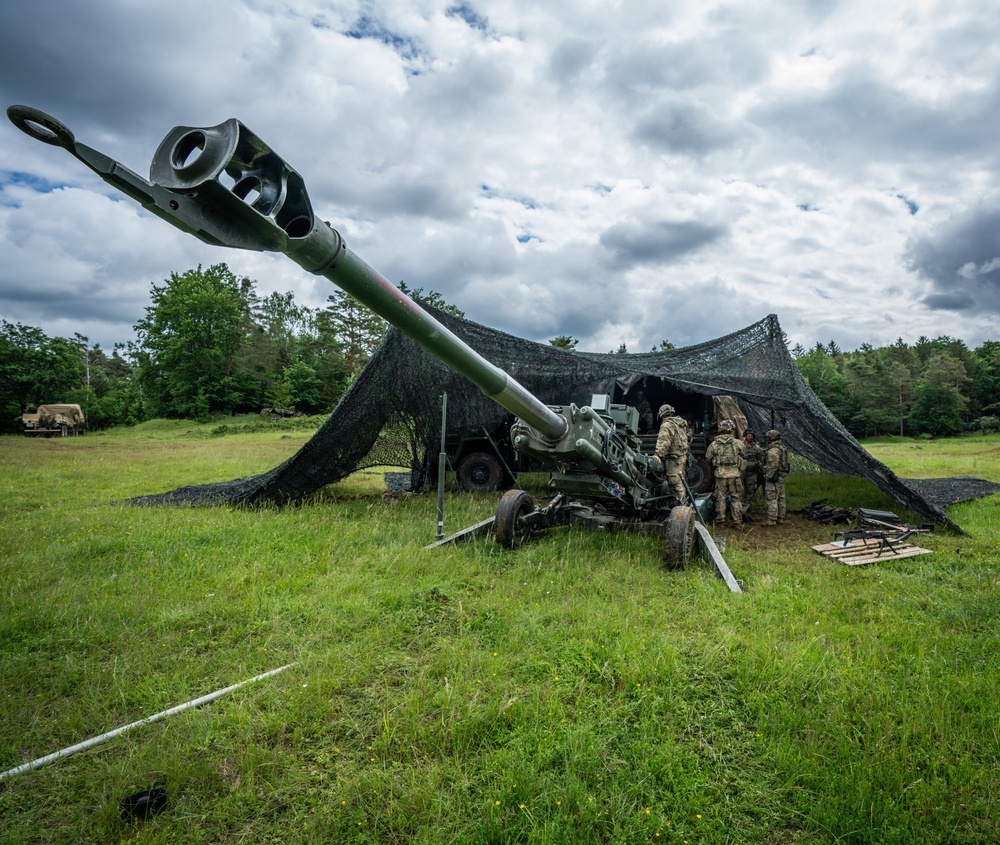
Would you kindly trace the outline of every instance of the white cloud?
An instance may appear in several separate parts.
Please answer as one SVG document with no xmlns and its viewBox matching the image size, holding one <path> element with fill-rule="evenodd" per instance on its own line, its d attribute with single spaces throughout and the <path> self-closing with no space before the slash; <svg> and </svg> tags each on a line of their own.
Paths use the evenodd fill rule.
<svg viewBox="0 0 1000 845">
<path fill-rule="evenodd" d="M 1000 8 L 984 1 L 792 4 L 657 4 L 423 0 L 227 0 L 159 6 L 114 0 L 0 5 L 0 92 L 6 102 L 35 105 L 67 123 L 79 138 L 142 174 L 160 138 L 172 125 L 210 126 L 235 115 L 302 173 L 318 214 L 344 233 L 353 249 L 390 279 L 439 291 L 474 319 L 536 340 L 571 334 L 586 348 L 646 350 L 665 338 L 681 346 L 720 335 L 775 312 L 793 343 L 833 340 L 845 347 L 948 333 L 975 345 L 994 335 L 1000 303 L 994 200 L 1000 157 L 998 148 Z M 139 211 L 65 153 L 30 140 L 8 125 L 0 136 L 0 316 L 70 337 L 77 330 L 107 345 L 128 338 L 148 301 L 149 285 L 196 265 L 227 261 L 236 273 L 256 278 L 262 291 L 292 289 L 303 304 L 321 305 L 331 289 L 281 257 L 210 248 Z"/>
</svg>

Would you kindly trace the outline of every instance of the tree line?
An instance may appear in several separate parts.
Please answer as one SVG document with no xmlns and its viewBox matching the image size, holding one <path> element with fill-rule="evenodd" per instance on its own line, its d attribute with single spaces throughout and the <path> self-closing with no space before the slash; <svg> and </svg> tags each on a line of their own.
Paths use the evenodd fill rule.
<svg viewBox="0 0 1000 845">
<path fill-rule="evenodd" d="M 800 345 L 793 346 L 791 353 L 799 370 L 815 393 L 851 433 L 860 438 L 887 434 L 940 436 L 954 434 L 976 427 L 997 429 L 1000 410 L 1000 341 L 987 341 L 971 351 L 962 340 L 946 336 L 932 339 L 921 337 L 911 346 L 899 338 L 894 344 L 877 348 L 865 343 L 857 351 L 844 352 L 832 341 L 825 345 L 818 343 L 808 351 Z"/>
<path fill-rule="evenodd" d="M 47 336 L 41 329 L 0 320 L 0 427 L 7 432 L 21 431 L 20 415 L 43 403 L 70 403 L 82 406 L 91 430 L 157 418 L 208 419 L 217 414 L 257 413 L 263 408 L 281 408 L 312 414 L 327 411 L 334 406 L 373 352 L 387 330 L 385 321 L 338 288 L 328 297 L 326 307 L 311 308 L 297 304 L 291 292 L 259 296 L 253 279 L 237 277 L 224 263 L 173 274 L 161 284 L 151 285 L 151 303 L 135 326 L 136 339 L 105 350 L 79 333 L 71 339 Z M 461 316 L 465 315 L 434 291 L 410 290 L 402 281 L 399 288 L 430 304 Z"/>
<path fill-rule="evenodd" d="M 264 408 L 282 408 L 312 414 L 331 410 L 373 352 L 386 331 L 386 322 L 338 288 L 329 296 L 325 308 L 310 308 L 295 303 L 292 293 L 257 294 L 255 281 L 234 275 L 225 263 L 178 273 L 151 287 L 151 303 L 134 327 L 137 338 L 106 351 L 79 333 L 70 339 L 48 336 L 40 329 L 0 319 L 0 430 L 21 431 L 20 415 L 43 403 L 79 403 L 92 429 L 159 418 L 209 419 L 212 415 L 257 412 Z M 995 427 L 1000 408 L 1000 342 L 990 341 L 971 351 L 962 340 L 944 336 L 876 348 L 867 344 L 854 351 L 842 351 L 833 341 L 808 350 L 798 344 L 790 351 L 800 372 L 830 410 L 854 436 L 951 434 L 968 429 L 975 418 Z M 411 290 L 401 281 L 400 289 L 458 317 L 465 315 L 433 291 Z M 569 335 L 551 339 L 552 346 L 572 350 L 579 342 Z M 653 351 L 674 348 L 665 339 Z"/>
</svg>

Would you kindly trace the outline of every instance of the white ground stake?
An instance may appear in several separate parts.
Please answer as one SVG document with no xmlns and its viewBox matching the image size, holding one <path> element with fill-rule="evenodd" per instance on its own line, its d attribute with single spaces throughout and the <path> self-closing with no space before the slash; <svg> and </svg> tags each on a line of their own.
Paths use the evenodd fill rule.
<svg viewBox="0 0 1000 845">
<path fill-rule="evenodd" d="M 146 718 L 115 729 L 109 732 L 32 761 L 1 773 L 0 780 L 38 768 L 56 760 L 91 748 L 134 728 L 171 716 L 186 710 L 203 705 L 241 687 L 277 674 L 297 664 L 292 663 L 265 673 L 150 716 Z"/>
</svg>

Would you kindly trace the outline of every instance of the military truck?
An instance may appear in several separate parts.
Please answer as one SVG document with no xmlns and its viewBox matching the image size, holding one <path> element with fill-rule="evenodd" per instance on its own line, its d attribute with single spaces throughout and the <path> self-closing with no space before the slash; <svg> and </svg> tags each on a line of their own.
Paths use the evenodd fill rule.
<svg viewBox="0 0 1000 845">
<path fill-rule="evenodd" d="M 652 425 L 638 417 L 638 438 L 643 454 L 652 455 L 655 451 L 658 427 L 655 421 L 655 412 L 664 402 L 673 405 L 677 414 L 687 422 L 690 438 L 689 457 L 686 478 L 689 487 L 694 494 L 709 492 L 713 487 L 713 472 L 704 457 L 719 418 L 735 419 L 740 435 L 746 426 L 745 419 L 731 399 L 681 391 L 656 377 L 647 377 L 641 388 L 654 414 Z M 450 432 L 446 439 L 446 448 L 449 461 L 460 489 L 476 492 L 491 492 L 505 489 L 513 483 L 512 473 L 546 471 L 544 467 L 517 452 L 511 444 L 510 433 L 515 419 L 512 414 L 506 422 L 489 432 L 481 431 Z M 614 404 L 627 405 L 635 403 L 636 388 L 626 391 L 615 385 L 612 396 Z"/>
<path fill-rule="evenodd" d="M 35 412 L 22 415 L 25 436 L 60 437 L 81 435 L 85 429 L 85 416 L 79 404 L 48 404 L 39 406 Z"/>
</svg>

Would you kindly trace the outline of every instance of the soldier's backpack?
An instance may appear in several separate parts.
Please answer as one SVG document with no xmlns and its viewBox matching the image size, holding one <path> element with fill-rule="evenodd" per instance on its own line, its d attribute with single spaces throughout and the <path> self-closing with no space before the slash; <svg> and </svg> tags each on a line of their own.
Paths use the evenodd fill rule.
<svg viewBox="0 0 1000 845">
<path fill-rule="evenodd" d="M 735 440 L 730 439 L 727 443 L 721 444 L 721 448 L 717 451 L 716 456 L 717 462 L 719 466 L 738 466 L 739 464 Z"/>
<path fill-rule="evenodd" d="M 688 439 L 685 427 L 673 419 L 667 421 L 673 432 L 671 446 L 668 452 L 668 456 L 675 459 L 685 456 L 688 451 Z"/>
</svg>

